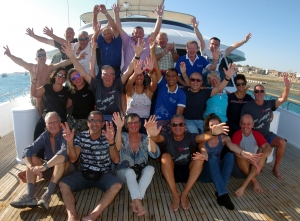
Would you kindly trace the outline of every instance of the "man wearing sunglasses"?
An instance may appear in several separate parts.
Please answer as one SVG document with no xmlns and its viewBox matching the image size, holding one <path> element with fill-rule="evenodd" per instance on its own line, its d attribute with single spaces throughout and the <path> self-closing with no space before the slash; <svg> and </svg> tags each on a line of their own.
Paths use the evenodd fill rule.
<svg viewBox="0 0 300 221">
<path fill-rule="evenodd" d="M 163 147 L 165 151 L 161 157 L 161 170 L 163 175 L 167 182 L 172 194 L 172 202 L 170 206 L 170 211 L 178 211 L 180 202 L 184 210 L 189 210 L 188 194 L 191 189 L 198 178 L 203 168 L 204 160 L 208 160 L 207 155 L 198 154 L 203 158 L 200 160 L 192 160 L 192 153 L 197 148 L 199 143 L 205 142 L 220 134 L 225 133 L 228 131 L 224 123 L 215 125 L 212 130 L 204 134 L 193 134 L 186 132 L 186 125 L 184 117 L 181 115 L 177 114 L 172 117 L 170 126 L 172 133 L 170 134 L 160 134 L 161 127 L 157 128 L 157 122 L 148 122 L 147 129 L 148 137 L 157 143 L 161 147 Z M 176 182 L 187 182 L 180 196 L 176 187 L 176 186 Z M 200 153 L 199 149 L 196 150 Z"/>
<path fill-rule="evenodd" d="M 186 66 L 183 61 L 180 65 L 181 72 L 184 79 L 189 88 L 183 88 L 186 95 L 186 106 L 184 110 L 183 115 L 186 120 L 186 124 L 187 128 L 190 133 L 203 133 L 204 129 L 203 114 L 207 100 L 217 94 L 222 92 L 235 72 L 235 66 L 233 63 L 229 64 L 228 70 L 224 69 L 224 72 L 226 76 L 222 82 L 220 83 L 218 87 L 210 88 L 211 89 L 205 88 L 206 89 L 201 88 L 203 82 L 202 77 L 199 73 L 195 72 L 188 77 L 186 73 Z"/>
<path fill-rule="evenodd" d="M 45 50 L 41 48 L 42 49 L 37 50 L 35 59 L 37 63 L 38 64 L 28 63 L 22 59 L 11 54 L 10 50 L 8 46 L 4 47 L 3 47 L 5 50 L 4 54 L 8 56 L 13 62 L 22 67 L 30 72 L 32 72 L 35 68 L 37 71 L 37 78 L 35 79 L 31 79 L 31 84 L 35 84 L 36 88 L 43 86 L 48 83 L 50 75 L 52 71 L 65 66 L 71 64 L 71 60 L 65 60 L 61 62 L 54 64 L 47 65 L 46 62 L 47 58 L 46 57 L 46 52 Z M 35 99 L 36 103 L 35 104 L 37 108 L 40 115 L 42 115 L 43 111 L 43 102 L 42 98 L 37 98 Z"/>
<path fill-rule="evenodd" d="M 272 171 L 276 177 L 280 179 L 283 177 L 279 170 L 279 166 L 284 154 L 285 149 L 286 145 L 286 140 L 278 136 L 270 131 L 270 127 L 272 111 L 274 111 L 282 104 L 287 100 L 290 88 L 290 81 L 288 78 L 288 74 L 285 74 L 283 77 L 285 87 L 283 92 L 281 96 L 275 100 L 274 99 L 270 100 L 264 100 L 265 93 L 265 89 L 263 85 L 259 84 L 254 87 L 254 95 L 255 99 L 253 101 L 247 102 L 244 106 L 242 110 L 241 115 L 242 116 L 246 114 L 250 114 L 253 118 L 254 124 L 254 129 L 261 133 L 265 138 L 271 147 L 276 147 L 276 158 L 274 166 Z"/>
</svg>

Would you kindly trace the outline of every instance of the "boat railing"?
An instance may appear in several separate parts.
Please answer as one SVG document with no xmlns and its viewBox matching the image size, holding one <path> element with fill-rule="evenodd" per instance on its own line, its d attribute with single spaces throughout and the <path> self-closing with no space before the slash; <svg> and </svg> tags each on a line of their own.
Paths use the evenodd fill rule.
<svg viewBox="0 0 300 221">
<path fill-rule="evenodd" d="M 30 87 L 25 87 L 27 88 L 21 88 L 23 89 L 16 90 L 10 93 L 0 94 L 0 102 L 4 102 L 7 101 L 11 102 L 15 100 L 18 97 L 23 96 L 23 97 L 29 94 L 30 92 Z"/>
</svg>

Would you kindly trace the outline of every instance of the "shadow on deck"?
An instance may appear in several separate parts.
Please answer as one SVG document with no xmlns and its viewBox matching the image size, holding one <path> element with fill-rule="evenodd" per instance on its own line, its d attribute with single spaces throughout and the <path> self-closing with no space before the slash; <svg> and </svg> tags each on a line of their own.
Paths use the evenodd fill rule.
<svg viewBox="0 0 300 221">
<path fill-rule="evenodd" d="M 104 211 L 102 215 L 98 220 L 118 220 L 122 221 L 137 220 L 173 220 L 265 220 L 300 220 L 300 149 L 289 145 L 287 149 L 280 168 L 284 178 L 279 180 L 272 175 L 271 171 L 273 163 L 267 164 L 257 179 L 265 192 L 262 194 L 255 194 L 250 183 L 243 197 L 236 197 L 234 193 L 237 188 L 242 184 L 243 180 L 239 179 L 231 178 L 228 186 L 228 191 L 235 206 L 235 211 L 229 211 L 217 204 L 214 194 L 215 190 L 212 183 L 208 184 L 196 183 L 189 195 L 190 208 L 187 212 L 181 208 L 175 213 L 169 211 L 169 205 L 171 201 L 171 195 L 166 182 L 162 178 L 158 164 L 154 161 L 150 161 L 156 170 L 153 180 L 147 191 L 143 203 L 148 213 L 143 217 L 138 217 L 132 211 L 130 207 L 130 196 L 127 188 L 125 188 L 124 194 L 120 193 L 109 207 Z M 43 210 L 42 208 L 26 209 L 15 209 L 8 204 L 26 191 L 26 185 L 19 181 L 17 173 L 26 168 L 20 164 L 15 161 L 16 156 L 13 132 L 0 139 L 0 220 L 26 220 L 30 221 L 37 220 L 67 220 L 67 216 L 63 202 L 57 188 L 52 198 L 49 210 Z M 74 194 L 77 201 L 76 207 L 79 214 L 83 216 L 91 212 L 101 197 L 101 191 L 94 189 L 90 189 Z M 39 197 L 44 191 L 48 181 L 41 180 L 36 183 L 36 196 Z M 177 183 L 177 187 L 182 191 L 184 186 Z"/>
</svg>

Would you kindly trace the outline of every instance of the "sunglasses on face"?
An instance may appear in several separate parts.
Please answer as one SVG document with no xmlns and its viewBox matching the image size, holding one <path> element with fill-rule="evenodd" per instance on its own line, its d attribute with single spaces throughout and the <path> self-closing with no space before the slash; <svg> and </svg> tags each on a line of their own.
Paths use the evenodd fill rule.
<svg viewBox="0 0 300 221">
<path fill-rule="evenodd" d="M 99 124 L 103 121 L 99 120 L 97 120 L 91 119 L 87 121 L 91 124 Z"/>
<path fill-rule="evenodd" d="M 38 54 L 37 56 L 38 58 L 42 57 L 46 57 L 46 54 Z"/>
<path fill-rule="evenodd" d="M 204 80 L 192 78 L 191 77 L 190 81 L 195 82 L 195 81 L 198 82 L 202 82 Z"/>
<path fill-rule="evenodd" d="M 174 127 L 178 127 L 176 126 L 182 127 L 186 125 L 186 124 L 182 122 L 180 123 L 172 123 L 171 126 Z"/>
<path fill-rule="evenodd" d="M 78 72 L 74 77 L 71 78 L 71 81 L 75 81 L 77 79 L 81 76 Z"/>
<path fill-rule="evenodd" d="M 57 76 L 61 78 L 65 78 L 67 77 L 63 74 L 59 73 L 57 73 Z"/>
<path fill-rule="evenodd" d="M 254 90 L 254 93 L 264 93 L 266 91 L 264 90 Z"/>
<path fill-rule="evenodd" d="M 244 82 L 242 83 L 237 83 L 236 86 L 245 86 L 247 84 Z"/>
<path fill-rule="evenodd" d="M 79 41 L 84 41 L 88 39 L 88 37 L 84 37 L 86 38 L 78 38 Z"/>
</svg>

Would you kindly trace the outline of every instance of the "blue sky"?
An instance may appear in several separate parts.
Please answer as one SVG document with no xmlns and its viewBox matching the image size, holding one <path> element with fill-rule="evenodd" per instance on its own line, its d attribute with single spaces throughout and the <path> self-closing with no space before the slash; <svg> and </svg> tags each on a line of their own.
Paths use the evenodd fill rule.
<svg viewBox="0 0 300 221">
<path fill-rule="evenodd" d="M 280 71 L 287 71 L 291 70 L 300 73 L 299 56 L 300 47 L 298 42 L 300 38 L 300 0 L 253 0 L 249 1 L 239 0 L 214 0 L 216 1 L 190 0 L 181 1 L 175 0 L 165 0 L 165 10 L 176 11 L 196 16 L 200 23 L 199 28 L 201 32 L 204 36 L 211 37 L 215 36 L 219 37 L 224 44 L 229 45 L 244 38 L 248 32 L 252 32 L 252 37 L 249 42 L 240 48 L 246 55 L 246 61 L 239 64 L 260 67 L 266 69 L 274 69 Z M 25 35 L 25 31 L 27 27 L 33 27 L 36 34 L 43 35 L 43 26 L 53 27 L 55 34 L 62 36 L 66 27 L 68 26 L 68 13 L 67 0 L 53 0 L 49 1 L 33 0 L 10 0 L 1 5 L 0 12 L 0 26 L 1 30 L 0 41 L 2 45 L 8 45 L 14 55 L 20 57 L 29 62 L 35 62 L 34 58 L 36 49 L 42 47 L 48 50 L 54 49 L 50 46 L 46 46 Z M 94 4 L 106 4 L 108 9 L 115 1 L 110 0 L 104 1 L 100 1 L 88 0 L 90 1 L 69 0 L 70 24 L 76 31 L 80 26 L 79 14 L 92 11 Z M 0 60 L 0 73 L 5 72 L 22 71 L 23 69 L 17 66 L 1 53 Z"/>
</svg>

